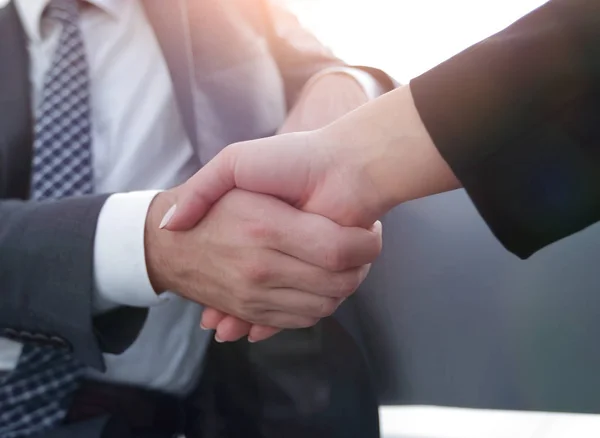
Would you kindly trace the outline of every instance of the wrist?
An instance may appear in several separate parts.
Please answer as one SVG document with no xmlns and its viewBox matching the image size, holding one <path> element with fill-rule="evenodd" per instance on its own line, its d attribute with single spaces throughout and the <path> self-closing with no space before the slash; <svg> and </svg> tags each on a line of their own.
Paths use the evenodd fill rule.
<svg viewBox="0 0 600 438">
<path fill-rule="evenodd" d="M 361 168 L 365 175 L 377 204 L 374 208 L 382 214 L 402 202 L 457 188 L 460 184 L 438 151 L 425 127 L 415 106 L 409 86 L 404 86 L 383 96 L 375 101 L 367 104 L 350 114 L 333 127 L 342 138 L 339 144 L 354 144 L 357 149 L 356 153 Z"/>
<path fill-rule="evenodd" d="M 175 205 L 176 197 L 171 191 L 166 191 L 158 194 L 153 200 L 149 207 L 146 219 L 144 235 L 144 241 L 146 264 L 149 280 L 155 292 L 159 295 L 165 291 L 173 289 L 173 285 L 170 280 L 170 260 L 167 255 L 169 246 L 170 236 L 170 232 L 159 228 L 163 218 L 170 208 Z"/>
<path fill-rule="evenodd" d="M 397 103 L 400 109 L 398 116 L 400 121 L 391 142 L 387 144 L 388 153 L 395 159 L 391 160 L 398 166 L 395 170 L 397 177 L 394 190 L 394 200 L 397 204 L 411 200 L 460 188 L 461 184 L 446 161 L 442 157 L 425 126 L 418 111 L 409 84 L 400 90 Z"/>
<path fill-rule="evenodd" d="M 386 202 L 393 207 L 404 202 L 431 194 L 435 191 L 430 176 L 429 166 L 435 163 L 431 161 L 432 156 L 438 152 L 422 122 L 414 104 L 409 86 L 405 86 L 399 89 L 382 102 L 388 108 L 382 108 L 381 112 L 389 116 L 381 122 L 382 138 L 375 150 L 375 156 L 370 171 Z"/>
</svg>

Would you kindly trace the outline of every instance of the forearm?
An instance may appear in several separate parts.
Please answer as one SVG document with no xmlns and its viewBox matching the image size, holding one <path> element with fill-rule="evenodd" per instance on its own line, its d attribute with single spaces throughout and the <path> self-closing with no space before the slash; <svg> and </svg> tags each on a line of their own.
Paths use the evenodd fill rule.
<svg viewBox="0 0 600 438">
<path fill-rule="evenodd" d="M 441 156 L 424 126 L 416 109 L 409 86 L 403 86 L 356 110 L 326 128 L 328 135 L 340 144 L 355 144 L 364 149 L 362 153 L 367 172 L 376 190 L 385 204 L 380 206 L 382 212 L 402 202 L 458 188 L 460 184 L 445 160 Z"/>
<path fill-rule="evenodd" d="M 600 36 L 598 31 L 600 2 L 555 0 L 548 3 L 500 33 L 474 46 L 414 80 L 411 84 L 363 107 L 336 123 L 338 140 L 368 145 L 366 164 L 377 191 L 383 194 L 382 212 L 404 201 L 464 186 L 491 229 L 507 248 L 524 258 L 548 244 L 600 220 L 600 162 L 598 158 L 597 97 L 595 90 L 600 82 L 600 71 L 592 60 L 597 58 Z"/>
<path fill-rule="evenodd" d="M 360 137 L 359 143 L 374 145 L 370 161 L 377 184 L 395 203 L 455 188 L 459 183 L 444 158 L 456 169 L 467 169 L 520 136 L 526 135 L 534 120 L 541 120 L 563 109 L 565 104 L 590 91 L 583 84 L 600 80 L 600 72 L 590 68 L 580 68 L 565 59 L 567 49 L 576 50 L 582 65 L 600 41 L 597 22 L 598 1 L 575 1 L 555 0 L 529 15 L 508 29 L 469 49 L 413 81 L 411 86 L 405 86 L 363 107 L 336 123 L 338 137 Z M 567 47 L 566 35 L 577 33 L 576 23 L 590 29 L 589 43 L 577 47 L 573 42 Z M 510 75 L 518 68 L 523 72 L 523 61 L 527 67 L 527 73 Z M 509 44 L 517 33 L 520 39 L 520 44 Z M 564 83 L 561 93 L 556 93 L 558 82 Z M 538 63 L 540 55 L 551 64 Z M 416 105 L 411 87 L 416 87 Z M 557 48 L 562 49 L 561 56 L 556 56 Z M 412 176 L 411 167 L 420 174 Z"/>
<path fill-rule="evenodd" d="M 292 132 L 308 131 L 323 127 L 379 95 L 380 91 L 375 80 L 364 72 L 355 72 L 351 69 L 340 70 L 336 68 L 322 71 L 309 80 L 303 89 L 295 105 L 290 111 L 284 123 L 279 129 L 278 134 Z"/>
</svg>

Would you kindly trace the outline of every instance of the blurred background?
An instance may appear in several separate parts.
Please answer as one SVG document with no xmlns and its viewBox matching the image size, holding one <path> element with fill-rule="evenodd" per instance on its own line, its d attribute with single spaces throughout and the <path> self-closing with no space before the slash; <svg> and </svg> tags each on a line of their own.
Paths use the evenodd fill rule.
<svg viewBox="0 0 600 438">
<path fill-rule="evenodd" d="M 498 31 L 545 2 L 541 0 L 285 0 L 306 27 L 311 30 L 340 57 L 352 64 L 372 65 L 385 70 L 402 83 L 407 83 L 414 77 L 480 40 Z M 381 413 L 384 438 L 519 438 L 600 437 L 600 417 L 596 415 L 579 415 L 476 410 L 415 406 L 383 407 Z"/>
<path fill-rule="evenodd" d="M 311 30 L 340 57 L 352 64 L 372 65 L 383 69 L 403 83 L 480 40 L 500 30 L 545 2 L 544 0 L 285 0 L 298 16 L 306 27 Z"/>
</svg>

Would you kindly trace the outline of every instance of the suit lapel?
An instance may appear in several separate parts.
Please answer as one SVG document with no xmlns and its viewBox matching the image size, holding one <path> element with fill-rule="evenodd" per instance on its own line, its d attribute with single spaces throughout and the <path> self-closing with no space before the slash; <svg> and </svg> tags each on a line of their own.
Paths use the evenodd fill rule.
<svg viewBox="0 0 600 438">
<path fill-rule="evenodd" d="M 9 197 L 27 198 L 29 188 L 33 135 L 29 75 L 29 62 L 26 44 L 26 38 L 15 5 L 11 2 L 4 8 L 0 10 L 0 59 L 4 60 L 0 65 L 0 198 Z"/>
<path fill-rule="evenodd" d="M 198 151 L 197 120 L 195 116 L 193 63 L 189 27 L 187 0 L 146 0 L 142 3 L 145 7 L 146 14 L 154 30 L 167 63 L 184 127 L 194 150 Z"/>
</svg>

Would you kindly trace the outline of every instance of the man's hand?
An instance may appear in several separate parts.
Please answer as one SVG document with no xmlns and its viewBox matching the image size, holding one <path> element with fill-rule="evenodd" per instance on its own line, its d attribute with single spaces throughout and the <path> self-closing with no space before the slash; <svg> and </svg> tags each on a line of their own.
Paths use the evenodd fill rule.
<svg viewBox="0 0 600 438">
<path fill-rule="evenodd" d="M 381 239 L 379 232 L 357 228 L 343 227 L 321 216 L 302 212 L 270 196 L 238 190 L 231 191 L 216 203 L 200 224 L 189 231 L 174 233 L 159 231 L 159 222 L 178 194 L 178 189 L 158 195 L 152 203 L 147 221 L 145 240 L 148 273 L 156 292 L 171 290 L 189 299 L 254 323 L 284 328 L 296 328 L 314 325 L 319 319 L 333 313 L 342 300 L 354 291 L 367 274 L 370 262 L 380 253 Z"/>
<path fill-rule="evenodd" d="M 369 98 L 357 80 L 345 73 L 328 73 L 317 78 L 305 88 L 295 105 L 290 112 L 286 120 L 279 130 L 278 134 L 316 130 L 327 125 L 351 111 L 368 102 Z"/>
</svg>

